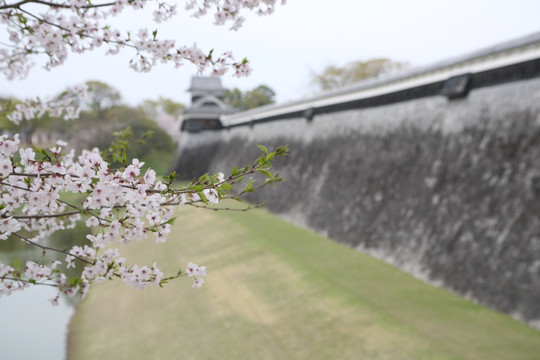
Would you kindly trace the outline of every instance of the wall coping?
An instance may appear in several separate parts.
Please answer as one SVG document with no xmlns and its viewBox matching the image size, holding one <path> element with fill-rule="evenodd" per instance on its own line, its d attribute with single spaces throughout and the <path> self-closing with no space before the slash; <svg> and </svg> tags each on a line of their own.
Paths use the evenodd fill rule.
<svg viewBox="0 0 540 360">
<path fill-rule="evenodd" d="M 227 128 L 260 121 L 269 118 L 275 118 L 291 113 L 300 113 L 314 109 L 371 98 L 443 81 L 451 77 L 468 73 L 472 74 L 491 70 L 540 58 L 540 31 L 520 38 L 498 44 L 463 55 L 440 61 L 428 66 L 416 68 L 388 77 L 366 80 L 342 89 L 322 93 L 306 99 L 280 104 L 269 105 L 231 115 L 224 115 L 220 117 L 222 124 Z"/>
</svg>

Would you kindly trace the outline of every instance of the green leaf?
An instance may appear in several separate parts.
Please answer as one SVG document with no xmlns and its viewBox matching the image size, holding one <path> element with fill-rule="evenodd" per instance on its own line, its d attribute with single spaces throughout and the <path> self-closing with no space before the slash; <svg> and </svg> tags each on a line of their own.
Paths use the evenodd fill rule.
<svg viewBox="0 0 540 360">
<path fill-rule="evenodd" d="M 285 146 L 281 146 L 277 148 L 275 152 L 277 156 L 287 155 L 289 151 L 289 146 L 287 145 Z"/>
<path fill-rule="evenodd" d="M 276 153 L 275 152 L 268 154 L 266 157 L 267 162 L 269 162 L 274 159 L 274 158 L 276 155 Z"/>
<path fill-rule="evenodd" d="M 210 177 L 208 173 L 205 173 L 205 174 L 199 177 L 198 182 L 200 184 L 204 183 L 210 180 Z"/>
<path fill-rule="evenodd" d="M 68 280 L 69 285 L 73 287 L 74 287 L 82 283 L 82 279 L 77 277 L 77 278 L 70 276 Z"/>
<path fill-rule="evenodd" d="M 20 267 L 20 262 L 19 258 L 15 257 L 13 260 L 13 265 L 14 269 L 18 270 Z"/>
<path fill-rule="evenodd" d="M 234 186 L 230 185 L 232 184 L 225 183 L 218 187 L 217 189 L 220 200 L 221 199 L 225 196 L 229 195 L 232 189 L 234 189 Z"/>
<path fill-rule="evenodd" d="M 231 173 L 231 177 L 237 176 L 237 175 L 241 174 L 241 172 L 236 165 L 232 170 Z"/>
<path fill-rule="evenodd" d="M 234 186 L 228 183 L 224 183 L 219 186 L 219 189 L 224 191 L 226 193 L 230 192 L 234 187 Z"/>
<path fill-rule="evenodd" d="M 263 174 L 267 177 L 271 179 L 275 178 L 274 177 L 269 171 L 262 169 L 258 171 Z"/>
<path fill-rule="evenodd" d="M 252 192 L 254 191 L 252 187 L 255 182 L 255 180 L 250 180 L 248 184 L 245 186 L 243 191 L 246 192 Z"/>
<path fill-rule="evenodd" d="M 167 224 L 172 224 L 170 225 L 174 224 L 175 221 L 177 217 L 174 217 L 170 219 L 166 222 L 164 223 Z"/>
<path fill-rule="evenodd" d="M 203 189 L 204 191 L 204 185 L 195 185 L 190 187 L 190 190 L 192 190 L 198 193 L 198 192 L 202 192 Z"/>
<path fill-rule="evenodd" d="M 18 15 L 17 13 L 17 16 L 20 22 L 24 25 L 26 25 L 27 21 L 28 21 L 26 17 L 23 15 L 19 13 Z"/>
<path fill-rule="evenodd" d="M 200 197 L 203 203 L 207 205 L 208 205 L 208 201 L 204 193 L 202 192 L 204 191 L 200 191 L 196 193 L 200 196 Z"/>
<path fill-rule="evenodd" d="M 268 154 L 269 153 L 267 148 L 263 145 L 259 145 L 259 144 L 256 146 L 266 154 Z"/>
</svg>

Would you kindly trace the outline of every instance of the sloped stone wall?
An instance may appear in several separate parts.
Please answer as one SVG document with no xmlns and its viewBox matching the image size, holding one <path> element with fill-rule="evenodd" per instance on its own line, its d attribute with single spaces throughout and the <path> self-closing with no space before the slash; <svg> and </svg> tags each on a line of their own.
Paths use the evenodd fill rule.
<svg viewBox="0 0 540 360">
<path fill-rule="evenodd" d="M 208 154 L 207 165 L 196 164 L 192 170 L 197 173 L 209 170 L 228 172 L 232 167 L 252 160 L 259 153 L 256 143 L 272 147 L 289 143 L 292 155 L 275 163 L 287 181 L 254 195 L 253 201 L 268 199 L 268 208 L 284 218 L 384 260 L 422 279 L 439 285 L 528 322 L 534 326 L 540 325 L 540 79 L 474 90 L 467 98 L 450 101 L 441 96 L 367 109 L 334 113 L 317 116 L 309 122 L 302 118 L 265 123 L 222 131 L 209 137 L 204 133 L 184 135 L 183 156 L 202 151 Z"/>
</svg>

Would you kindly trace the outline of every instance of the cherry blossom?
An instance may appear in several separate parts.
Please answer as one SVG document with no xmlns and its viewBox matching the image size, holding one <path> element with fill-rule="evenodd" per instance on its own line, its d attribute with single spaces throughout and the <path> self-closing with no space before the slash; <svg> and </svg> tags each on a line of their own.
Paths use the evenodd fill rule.
<svg viewBox="0 0 540 360">
<path fill-rule="evenodd" d="M 16 105 L 14 111 L 7 115 L 7 118 L 16 124 L 25 119 L 29 120 L 42 117 L 47 112 L 54 117 L 62 117 L 66 120 L 76 119 L 79 115 L 80 109 L 77 105 L 78 100 L 85 98 L 87 95 L 87 86 L 84 84 L 72 87 L 67 92 L 56 98 L 52 99 L 46 99 L 42 100 L 39 98 L 27 99 L 21 103 Z"/>
<path fill-rule="evenodd" d="M 206 267 L 189 262 L 186 269 L 166 276 L 155 262 L 151 265 L 131 264 L 120 252 L 115 244 L 128 244 L 133 241 L 154 241 L 159 244 L 166 241 L 178 212 L 186 206 L 217 209 L 225 198 L 239 199 L 244 194 L 281 180 L 278 175 L 270 172 L 272 158 L 288 153 L 287 147 L 279 147 L 272 153 L 260 146 L 264 153 L 252 165 L 233 169 L 229 177 L 222 173 L 204 175 L 185 186 L 174 187 L 175 173 L 161 180 L 152 168 L 142 172 L 143 163 L 136 159 L 113 169 L 98 149 L 84 150 L 78 155 L 63 140 L 48 149 L 23 148 L 18 135 L 0 135 L 0 241 L 21 241 L 40 250 L 40 256 L 21 264 L 6 265 L 0 262 L 0 297 L 36 285 L 54 286 L 61 295 L 85 297 L 94 282 L 118 279 L 136 289 L 144 289 L 150 286 L 162 286 L 172 280 L 185 276 L 193 279 L 192 287 L 200 287 L 204 282 Z M 248 76 L 252 70 L 247 60 L 236 61 L 230 51 L 216 57 L 212 51 L 203 51 L 196 45 L 177 45 L 175 40 L 158 38 L 156 31 L 142 28 L 126 32 L 115 28 L 109 22 L 127 9 L 151 9 L 154 22 L 170 21 L 181 10 L 176 2 L 168 1 L 128 0 L 94 3 L 84 0 L 19 1 L 15 0 L 0 0 L 0 25 L 7 29 L 8 41 L 0 44 L 0 71 L 9 79 L 26 77 L 36 61 L 45 60 L 44 67 L 48 69 L 62 65 L 71 53 L 83 53 L 104 47 L 111 56 L 126 48 L 135 54 L 128 65 L 138 72 L 147 72 L 160 63 L 172 63 L 176 68 L 190 61 L 199 70 L 219 76 L 232 69 L 236 76 Z M 231 29 L 237 30 L 244 21 L 243 12 L 252 11 L 260 15 L 272 14 L 277 0 L 187 0 L 184 10 L 199 18 L 213 12 L 216 25 L 229 24 Z M 52 98 L 31 98 L 15 105 L 15 109 L 5 115 L 15 124 L 46 115 L 68 119 L 78 118 L 80 100 L 86 96 L 86 86 L 75 86 L 59 96 Z M 47 240 L 52 233 L 74 227 L 79 222 L 88 228 L 85 245 L 74 245 L 67 249 L 51 246 Z M 259 183 L 242 181 L 257 173 L 261 174 Z M 80 276 L 73 277 L 66 275 L 71 268 L 78 269 Z M 58 305 L 59 295 L 49 299 L 52 305 Z M 80 201 L 66 201 L 67 195 L 79 197 Z M 247 205 L 242 211 L 261 206 Z M 58 260 L 48 255 L 57 254 Z"/>
<path fill-rule="evenodd" d="M 92 283 L 116 278 L 136 289 L 144 289 L 150 286 L 162 285 L 170 280 L 186 275 L 193 278 L 193 287 L 200 287 L 204 282 L 206 267 L 189 262 L 185 272 L 180 271 L 175 275 L 165 276 L 156 263 L 151 266 L 134 264 L 130 265 L 113 244 L 148 240 L 150 233 L 157 244 L 165 242 L 174 222 L 177 209 L 186 205 L 205 207 L 218 205 L 225 198 L 235 198 L 254 189 L 251 181 L 244 189 L 234 193 L 234 185 L 249 175 L 260 172 L 269 178 L 257 186 L 262 186 L 280 180 L 269 172 L 270 160 L 287 152 L 287 148 L 278 148 L 274 154 L 266 152 L 251 166 L 235 169 L 228 178 L 222 173 L 211 175 L 206 174 L 188 186 L 176 189 L 171 186 L 174 175 L 169 176 L 166 182 L 158 181 L 154 170 L 140 171 L 144 163 L 136 159 L 118 169 L 111 169 L 97 149 L 83 151 L 76 157 L 73 151 L 67 152 L 60 146 L 37 152 L 30 148 L 20 148 L 19 136 L 9 137 L 3 135 L 0 139 L 0 191 L 2 195 L 0 206 L 0 240 L 21 241 L 39 248 L 45 253 L 53 252 L 65 255 L 64 262 L 41 257 L 39 261 L 27 261 L 21 270 L 0 263 L 0 295 L 7 295 L 31 285 L 43 285 L 54 286 L 68 296 L 86 296 Z M 75 245 L 68 249 L 59 249 L 48 246 L 44 240 L 53 233 L 73 226 L 80 221 L 89 228 L 88 243 L 82 246 Z M 80 205 L 62 200 L 62 194 L 77 194 L 83 198 Z M 81 277 L 69 281 L 64 271 L 70 268 L 81 268 Z M 58 298 L 53 298 L 50 303 L 55 304 Z"/>
<path fill-rule="evenodd" d="M 145 28 L 122 31 L 111 25 L 109 21 L 129 8 L 136 10 L 147 9 L 151 11 L 153 21 L 157 23 L 168 21 L 177 15 L 179 6 L 176 2 L 163 0 L 152 1 L 142 0 L 123 0 L 111 2 L 94 3 L 78 0 L 35 1 L 1 0 L 0 5 L 0 25 L 6 27 L 9 41 L 0 48 L 0 69 L 8 79 L 24 78 L 35 64 L 30 60 L 46 57 L 45 68 L 49 69 L 63 64 L 71 53 L 83 53 L 104 47 L 107 49 L 107 54 L 114 55 L 124 48 L 130 48 L 135 54 L 128 65 L 137 72 L 148 72 L 158 63 L 171 63 L 176 67 L 183 65 L 186 61 L 194 64 L 201 71 L 209 69 L 214 75 L 221 75 L 233 67 L 235 76 L 247 76 L 252 71 L 245 60 L 238 61 L 228 52 L 217 57 L 213 56 L 212 51 L 204 51 L 195 46 L 177 46 L 175 39 L 158 39 L 156 31 L 149 31 Z M 186 0 L 184 10 L 196 17 L 204 16 L 213 11 L 216 25 L 231 24 L 230 29 L 235 30 L 241 27 L 245 19 L 241 14 L 245 11 L 251 11 L 261 15 L 267 15 L 274 12 L 276 0 Z M 21 114 L 27 117 L 40 108 L 28 108 L 13 115 L 12 121 L 20 121 Z M 67 116 L 75 116 L 72 109 L 66 109 Z"/>
</svg>

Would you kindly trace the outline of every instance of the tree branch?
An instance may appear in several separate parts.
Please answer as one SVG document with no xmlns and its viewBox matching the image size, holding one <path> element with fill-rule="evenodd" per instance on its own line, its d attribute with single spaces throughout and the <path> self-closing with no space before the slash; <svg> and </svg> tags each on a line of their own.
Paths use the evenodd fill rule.
<svg viewBox="0 0 540 360">
<path fill-rule="evenodd" d="M 62 250 L 42 245 L 31 240 L 17 233 L 13 233 L 10 235 L 13 235 L 30 244 L 38 247 L 42 249 L 43 250 L 49 250 L 65 254 L 73 257 L 83 262 L 91 265 L 95 265 L 95 263 L 70 253 L 66 250 Z"/>
<path fill-rule="evenodd" d="M 22 10 L 20 7 L 26 4 L 31 3 L 38 4 L 55 8 L 63 8 L 67 9 L 72 7 L 71 5 L 49 2 L 50 1 L 34 0 L 23 0 L 16 3 L 10 4 L 0 6 L 0 10 L 9 9 L 17 9 Z M 76 7 L 82 9 L 87 9 L 112 6 L 116 3 L 110 2 L 108 3 L 96 4 L 92 4 Z M 132 0 L 128 0 L 128 4 L 134 1 Z"/>
<path fill-rule="evenodd" d="M 52 218 L 68 216 L 75 215 L 81 213 L 78 211 L 73 211 L 69 212 L 59 213 L 54 214 L 50 214 L 32 215 L 13 215 L 7 216 L 4 214 L 0 217 L 5 218 L 10 217 L 16 219 L 33 219 L 48 218 Z"/>
</svg>

